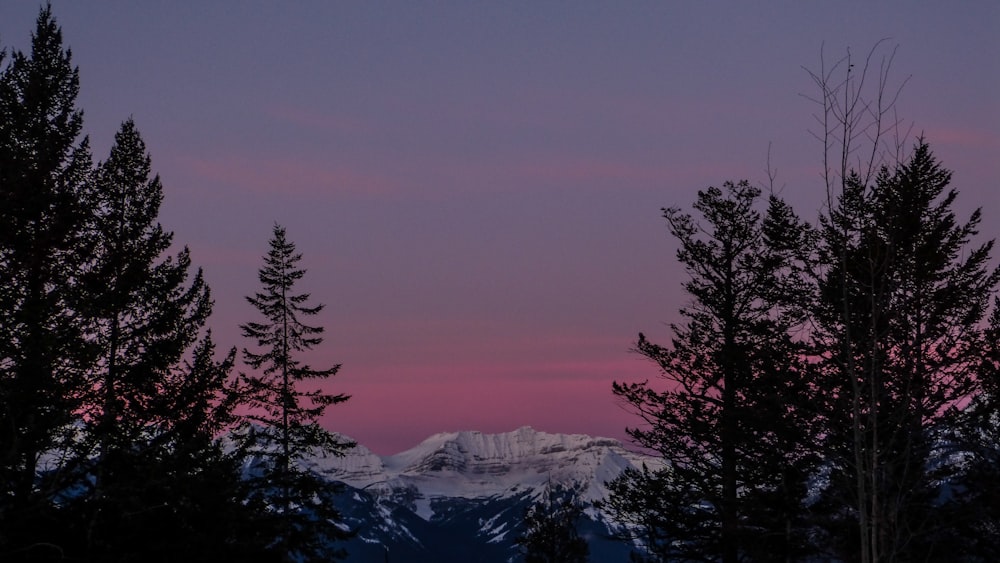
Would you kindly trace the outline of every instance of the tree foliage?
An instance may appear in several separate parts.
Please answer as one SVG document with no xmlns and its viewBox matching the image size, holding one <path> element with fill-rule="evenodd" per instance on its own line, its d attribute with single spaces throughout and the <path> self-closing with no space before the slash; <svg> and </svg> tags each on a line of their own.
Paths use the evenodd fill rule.
<svg viewBox="0 0 1000 563">
<path fill-rule="evenodd" d="M 318 421 L 327 407 L 348 400 L 348 395 L 329 393 L 320 389 L 303 390 L 304 383 L 323 381 L 336 374 L 340 365 L 317 370 L 302 361 L 301 355 L 322 343 L 322 327 L 305 324 L 304 318 L 318 314 L 324 305 L 309 305 L 310 294 L 295 292 L 295 285 L 306 272 L 297 266 L 302 257 L 287 238 L 285 229 L 275 223 L 268 253 L 258 275 L 263 290 L 247 298 L 263 319 L 242 325 L 243 335 L 257 346 L 260 351 L 243 350 L 243 359 L 255 372 L 242 375 L 247 406 L 251 409 L 245 431 L 247 452 L 257 460 L 251 474 L 255 495 L 270 507 L 281 529 L 275 540 L 276 549 L 290 558 L 322 559 L 342 555 L 329 547 L 336 540 L 347 537 L 346 531 L 334 524 L 341 518 L 328 500 L 339 489 L 301 465 L 307 458 L 318 455 L 340 455 L 352 444 L 324 429 Z"/>
<path fill-rule="evenodd" d="M 685 322 L 671 325 L 674 336 L 670 348 L 654 344 L 640 334 L 636 350 L 659 366 L 664 388 L 655 388 L 648 383 L 615 384 L 613 391 L 637 412 L 647 426 L 627 430 L 636 443 L 661 455 L 669 466 L 656 474 L 647 471 L 627 473 L 613 490 L 620 495 L 631 495 L 630 489 L 656 485 L 657 505 L 672 506 L 671 521 L 664 530 L 646 532 L 654 540 L 651 546 L 670 545 L 669 554 L 682 560 L 711 560 L 736 561 L 742 551 L 797 555 L 804 545 L 799 514 L 811 457 L 805 447 L 812 427 L 803 414 L 807 365 L 801 360 L 802 345 L 791 338 L 792 331 L 802 320 L 798 301 L 804 287 L 796 255 L 812 234 L 778 198 L 770 198 L 765 216 L 755 209 L 762 192 L 745 182 L 700 191 L 694 207 L 704 219 L 703 223 L 675 208 L 663 210 L 671 233 L 680 242 L 677 257 L 691 277 L 683 286 L 694 300 L 680 312 Z M 761 544 L 761 537 L 776 538 Z"/>
<path fill-rule="evenodd" d="M 123 123 L 107 161 L 92 167 L 86 140 L 79 141 L 83 115 L 75 106 L 79 78 L 48 6 L 39 13 L 30 56 L 15 52 L 0 72 L 0 279 L 0 462 L 0 556 L 1 560 L 152 561 L 205 560 L 267 557 L 260 537 L 265 525 L 241 478 L 242 458 L 222 443 L 220 434 L 232 427 L 239 396 L 230 381 L 235 349 L 217 362 L 213 341 L 202 329 L 212 307 L 209 292 L 199 270 L 192 276 L 188 249 L 166 258 L 172 235 L 156 223 L 163 192 L 158 178 L 151 176 L 149 155 L 132 119 Z"/>
<path fill-rule="evenodd" d="M 580 536 L 577 529 L 577 524 L 583 513 L 583 509 L 574 491 L 561 486 L 549 483 L 544 490 L 542 498 L 527 508 L 524 515 L 524 532 L 516 541 L 523 551 L 526 563 L 584 563 L 588 561 L 589 549 L 586 539 Z"/>
<path fill-rule="evenodd" d="M 982 394 L 980 371 L 990 346 L 986 323 L 991 297 L 1000 282 L 1000 271 L 989 265 L 992 241 L 972 246 L 982 216 L 978 209 L 962 224 L 952 210 L 958 193 L 950 187 L 951 173 L 939 166 L 926 142 L 920 138 L 908 160 L 892 168 L 883 165 L 871 187 L 851 175 L 837 205 L 825 220 L 820 259 L 825 268 L 819 283 L 820 302 L 816 314 L 816 342 L 822 361 L 828 433 L 825 451 L 834 469 L 827 494 L 837 497 L 831 502 L 862 504 L 866 513 L 865 539 L 873 561 L 925 557 L 947 559 L 953 554 L 935 549 L 947 525 L 938 518 L 940 483 L 952 481 L 959 466 L 953 462 L 953 432 L 958 428 L 963 407 Z M 848 546 L 839 547 L 855 558 L 861 555 Z M 846 529 L 834 528 L 833 536 L 847 536 Z M 856 515 L 846 514 L 846 520 L 857 526 Z"/>
<path fill-rule="evenodd" d="M 729 187 L 728 199 L 718 190 L 701 191 L 695 208 L 703 214 L 706 226 L 670 208 L 664 213 L 679 244 L 678 258 L 693 278 L 684 285 L 693 300 L 668 347 L 652 344 L 640 334 L 637 350 L 656 362 L 669 385 L 655 390 L 649 383 L 615 384 L 614 391 L 636 410 L 647 426 L 628 430 L 637 443 L 660 454 L 668 464 L 664 469 L 627 472 L 612 485 L 608 507 L 652 560 L 785 560 L 820 555 L 847 561 L 948 560 L 960 553 L 969 560 L 990 560 L 995 553 L 995 496 L 997 416 L 997 340 L 1000 317 L 991 301 L 1000 284 L 1000 269 L 990 265 L 993 242 L 975 243 L 982 214 L 977 208 L 964 223 L 957 218 L 950 172 L 939 165 L 925 140 L 919 139 L 903 162 L 881 166 L 868 185 L 860 173 L 846 173 L 842 192 L 815 232 L 801 223 L 788 207 L 772 198 L 766 217 L 751 212 L 755 191 L 742 184 Z"/>
<path fill-rule="evenodd" d="M 599 505 L 617 527 L 616 535 L 620 540 L 627 541 L 639 549 L 632 553 L 631 560 L 636 563 L 653 563 L 688 559 L 698 552 L 690 546 L 703 544 L 709 541 L 700 530 L 703 518 L 698 512 L 702 510 L 698 491 L 685 486 L 681 481 L 668 475 L 669 468 L 654 470 L 645 465 L 638 469 L 628 468 L 617 478 L 608 483 L 608 496 Z"/>
<path fill-rule="evenodd" d="M 810 74 L 820 89 L 817 138 L 822 142 L 827 205 L 816 230 L 803 226 L 787 206 L 773 202 L 762 222 L 750 213 L 722 214 L 741 207 L 700 191 L 696 207 L 706 219 L 706 227 L 671 209 L 664 212 L 680 245 L 678 258 L 693 278 L 683 286 L 692 299 L 669 347 L 652 344 L 640 334 L 637 350 L 657 363 L 669 383 L 662 389 L 647 384 L 616 384 L 614 389 L 641 417 L 647 426 L 629 431 L 638 444 L 664 456 L 665 469 L 627 472 L 612 485 L 607 506 L 651 560 L 787 560 L 813 556 L 867 563 L 904 560 L 994 560 L 997 555 L 997 451 L 1000 314 L 991 299 L 997 293 L 1000 271 L 992 263 L 993 241 L 977 242 L 981 211 L 961 221 L 954 210 L 958 192 L 922 137 L 908 153 L 893 110 L 898 92 L 888 88 L 892 54 L 877 61 L 878 45 L 861 61 L 850 56 Z"/>
<path fill-rule="evenodd" d="M 89 361 L 89 348 L 76 318 L 80 302 L 78 273 L 89 257 L 89 248 L 84 239 L 87 211 L 83 204 L 92 167 L 86 138 L 81 140 L 82 114 L 75 104 L 80 82 L 69 51 L 63 49 L 61 33 L 48 7 L 40 11 L 29 55 L 16 50 L 0 71 L 0 280 L 0 411 L 0 551 L 15 543 L 44 542 L 52 516 L 52 499 L 64 484 L 58 461 L 44 455 L 64 445 L 69 437 L 67 430 L 79 407 L 84 371 Z"/>
<path fill-rule="evenodd" d="M 956 443 L 962 453 L 955 478 L 943 507 L 942 520 L 949 522 L 949 528 L 940 531 L 947 541 L 941 548 L 958 559 L 983 563 L 1000 559 L 1000 304 L 995 300 L 986 334 L 986 350 L 977 374 L 984 388 L 961 413 L 962 419 L 956 438 Z"/>
<path fill-rule="evenodd" d="M 194 344 L 211 310 L 211 299 L 199 270 L 188 284 L 190 258 L 186 247 L 175 257 L 161 258 L 171 245 L 172 236 L 156 222 L 163 193 L 158 177 L 150 177 L 150 158 L 133 121 L 127 120 L 116 135 L 109 158 L 97 167 L 91 199 L 90 239 L 93 249 L 91 260 L 80 277 L 87 299 L 81 315 L 86 319 L 88 343 L 96 351 L 81 404 L 84 438 L 78 449 L 82 468 L 93 475 L 91 491 L 76 500 L 87 502 L 91 514 L 86 535 L 89 549 L 98 554 L 109 548 L 121 534 L 123 514 L 143 513 L 150 507 L 128 505 L 162 483 L 151 479 L 140 469 L 157 465 L 164 421 L 176 415 L 168 400 L 178 397 L 179 387 L 188 383 L 173 376 L 186 351 Z M 212 391 L 219 393 L 224 389 L 217 385 Z"/>
<path fill-rule="evenodd" d="M 816 137 L 822 142 L 827 207 L 817 261 L 816 341 L 826 396 L 822 403 L 827 426 L 832 428 L 824 448 L 832 471 L 825 499 L 837 498 L 821 507 L 829 518 L 823 525 L 834 554 L 865 563 L 920 557 L 949 559 L 953 554 L 946 538 L 955 535 L 938 524 L 946 519 L 945 499 L 952 494 L 963 454 L 954 435 L 969 404 L 981 404 L 986 378 L 974 374 L 989 356 L 989 336 L 983 334 L 990 295 L 996 291 L 996 272 L 987 266 L 993 243 L 973 246 L 981 216 L 977 210 L 966 223 L 959 223 L 952 209 L 958 193 L 950 187 L 951 173 L 939 166 L 922 137 L 908 154 L 905 132 L 894 110 L 902 86 L 889 88 L 895 49 L 885 56 L 881 41 L 862 59 L 848 54 L 831 65 L 822 57 L 820 69 L 809 73 L 819 90 Z"/>
</svg>

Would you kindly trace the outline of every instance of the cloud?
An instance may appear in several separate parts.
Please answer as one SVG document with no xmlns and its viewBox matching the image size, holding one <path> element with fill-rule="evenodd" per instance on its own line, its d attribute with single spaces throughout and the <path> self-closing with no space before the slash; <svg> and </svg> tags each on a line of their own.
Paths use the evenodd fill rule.
<svg viewBox="0 0 1000 563">
<path fill-rule="evenodd" d="M 646 365 L 639 359 L 627 357 L 623 359 L 608 359 L 591 361 L 566 359 L 527 361 L 499 358 L 495 361 L 450 363 L 420 358 L 420 362 L 409 364 L 402 362 L 392 364 L 368 365 L 352 368 L 350 362 L 345 362 L 345 371 L 342 375 L 344 380 L 380 382 L 442 382 L 459 385 L 475 385 L 499 379 L 536 382 L 545 381 L 575 384 L 584 381 L 602 381 L 642 379 L 656 374 L 655 368 Z"/>
<path fill-rule="evenodd" d="M 620 160 L 576 157 L 563 157 L 540 160 L 525 160 L 514 168 L 514 173 L 526 180 L 587 183 L 596 182 L 616 188 L 660 188 L 665 185 L 691 178 L 706 176 L 726 177 L 727 173 L 731 174 L 736 171 L 735 163 L 687 163 L 683 166 L 671 165 L 657 165 Z"/>
<path fill-rule="evenodd" d="M 477 430 L 487 432 L 507 432 L 525 424 L 549 432 L 608 434 L 608 428 L 621 429 L 610 437 L 623 439 L 625 425 L 635 425 L 638 421 L 617 404 L 608 381 L 537 381 L 517 379 L 494 378 L 490 380 L 464 384 L 431 380 L 387 383 L 364 382 L 354 386 L 344 385 L 337 390 L 353 394 L 352 399 L 328 410 L 323 422 L 327 428 L 345 433 L 380 454 L 392 454 L 413 446 L 433 433 L 464 430 Z"/>
<path fill-rule="evenodd" d="M 190 173 L 207 181 L 257 195 L 288 195 L 311 198 L 341 195 L 382 197 L 397 191 L 395 182 L 384 176 L 326 162 L 318 162 L 314 159 L 294 156 L 252 156 L 242 155 L 200 156 L 187 155 L 178 157 L 178 163 Z"/>
<path fill-rule="evenodd" d="M 984 149 L 1000 147 L 1000 136 L 992 132 L 970 128 L 948 127 L 931 127 L 924 132 L 928 141 L 933 145 L 937 143 L 955 145 L 971 148 Z"/>
</svg>

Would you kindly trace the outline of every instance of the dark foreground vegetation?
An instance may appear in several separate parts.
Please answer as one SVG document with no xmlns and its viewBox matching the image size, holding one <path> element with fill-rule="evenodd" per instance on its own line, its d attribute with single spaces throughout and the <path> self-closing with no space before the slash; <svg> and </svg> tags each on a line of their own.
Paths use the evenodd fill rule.
<svg viewBox="0 0 1000 563">
<path fill-rule="evenodd" d="M 293 288 L 305 272 L 296 265 L 301 257 L 277 224 L 259 275 L 262 290 L 247 299 L 260 316 L 242 327 L 249 346 L 242 354 L 252 373 L 233 374 L 236 349 L 219 354 L 205 325 L 213 305 L 208 288 L 185 248 L 169 256 L 173 236 L 156 222 L 163 194 L 141 136 L 131 119 L 122 124 L 106 160 L 93 164 L 76 99 L 79 79 L 49 7 L 40 12 L 30 54 L 6 53 L 0 67 L 0 537 L 0 561 L 243 561 L 330 560 L 340 556 L 335 541 L 346 536 L 328 499 L 336 492 L 330 483 L 301 468 L 297 460 L 320 453 L 338 453 L 348 446 L 316 423 L 327 406 L 346 400 L 347 396 L 297 390 L 297 382 L 334 376 L 338 367 L 317 370 L 302 364 L 298 354 L 322 343 L 322 329 L 302 322 L 322 309 Z"/>
<path fill-rule="evenodd" d="M 977 210 L 964 220 L 953 211 L 958 194 L 924 137 L 908 143 L 892 110 L 897 93 L 887 85 L 892 54 L 878 60 L 879 45 L 865 60 L 844 59 L 811 75 L 819 88 L 817 120 L 826 173 L 826 204 L 816 226 L 802 219 L 779 197 L 742 181 L 698 192 L 693 216 L 673 207 L 662 212 L 678 245 L 677 258 L 690 276 L 684 287 L 690 298 L 665 347 L 639 335 L 635 350 L 658 366 L 664 383 L 615 384 L 614 391 L 645 423 L 629 431 L 635 441 L 668 461 L 666 469 L 629 471 L 613 483 L 604 508 L 631 526 L 625 534 L 642 546 L 635 555 L 637 561 L 1000 561 L 1000 372 L 1000 309 L 995 300 L 1000 273 L 992 256 L 993 242 L 976 242 L 982 215 Z"/>
</svg>

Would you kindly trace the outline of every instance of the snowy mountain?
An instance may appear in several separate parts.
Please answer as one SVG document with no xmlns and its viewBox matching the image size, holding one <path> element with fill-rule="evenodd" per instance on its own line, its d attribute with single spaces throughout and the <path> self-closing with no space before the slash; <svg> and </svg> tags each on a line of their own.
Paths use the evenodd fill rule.
<svg viewBox="0 0 1000 563">
<path fill-rule="evenodd" d="M 350 561 L 465 562 L 512 562 L 520 560 L 513 541 L 521 532 L 521 521 L 525 508 L 539 498 L 547 483 L 577 488 L 586 507 L 587 522 L 582 522 L 580 530 L 591 542 L 592 560 L 627 559 L 628 546 L 609 540 L 609 525 L 592 503 L 606 495 L 605 483 L 629 467 L 658 464 L 655 459 L 628 451 L 616 440 L 579 435 L 548 434 L 526 427 L 507 433 L 454 432 L 434 435 L 410 450 L 388 457 L 377 456 L 359 444 L 344 457 L 312 460 L 311 468 L 332 480 L 344 483 L 347 489 L 336 501 L 357 536 L 347 546 Z"/>
</svg>

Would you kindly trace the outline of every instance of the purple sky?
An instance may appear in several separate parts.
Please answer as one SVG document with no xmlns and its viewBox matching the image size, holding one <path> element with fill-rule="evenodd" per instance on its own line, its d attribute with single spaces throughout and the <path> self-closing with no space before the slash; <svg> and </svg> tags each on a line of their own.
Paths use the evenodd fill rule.
<svg viewBox="0 0 1000 563">
<path fill-rule="evenodd" d="M 696 190 L 731 179 L 764 182 L 768 144 L 783 194 L 811 219 L 821 207 L 820 147 L 809 134 L 814 107 L 800 95 L 816 93 L 803 67 L 817 68 L 823 42 L 830 61 L 850 47 L 861 56 L 883 37 L 900 46 L 891 77 L 897 82 L 912 74 L 898 106 L 900 115 L 924 132 L 961 192 L 959 210 L 984 207 L 984 236 L 1000 235 L 1000 3 L 985 1 L 942 3 L 884 2 L 704 2 L 75 2 L 56 0 L 53 9 L 81 71 L 81 104 L 97 161 L 104 158 L 121 120 L 133 115 L 166 188 L 161 220 L 205 271 L 217 304 L 211 323 L 220 346 L 243 345 L 237 327 L 255 314 L 242 297 L 258 289 L 256 275 L 274 220 L 286 226 L 309 271 L 302 286 L 328 307 L 316 321 L 327 328 L 327 340 L 310 361 L 345 365 L 331 386 L 355 397 L 331 409 L 325 423 L 384 454 L 403 450 L 435 432 L 468 429 L 504 432 L 525 424 L 550 432 L 580 432 L 621 438 L 634 419 L 613 400 L 611 381 L 654 378 L 656 369 L 628 351 L 640 330 L 661 343 L 685 298 L 678 288 L 684 278 L 659 211 L 662 206 L 691 206 Z M 0 45 L 26 50 L 39 6 L 31 1 L 0 5 Z"/>
</svg>

